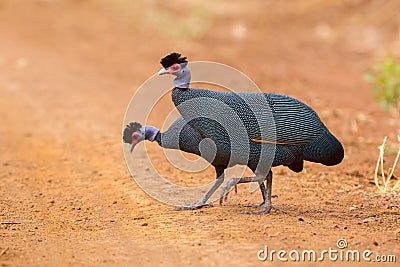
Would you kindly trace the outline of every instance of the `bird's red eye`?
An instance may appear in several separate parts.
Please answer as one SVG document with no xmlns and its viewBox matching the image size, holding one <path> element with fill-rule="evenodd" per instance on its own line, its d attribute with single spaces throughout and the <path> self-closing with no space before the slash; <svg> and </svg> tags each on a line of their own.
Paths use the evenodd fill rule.
<svg viewBox="0 0 400 267">
<path fill-rule="evenodd" d="M 182 66 L 180 64 L 176 63 L 172 65 L 168 68 L 168 71 L 170 74 L 175 73 L 181 70 L 182 68 Z"/>
</svg>

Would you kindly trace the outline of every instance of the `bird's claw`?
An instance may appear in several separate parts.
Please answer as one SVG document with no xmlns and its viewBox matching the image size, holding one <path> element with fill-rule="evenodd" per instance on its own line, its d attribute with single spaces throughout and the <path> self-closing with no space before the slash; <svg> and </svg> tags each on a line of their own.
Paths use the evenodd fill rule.
<svg viewBox="0 0 400 267">
<path fill-rule="evenodd" d="M 247 208 L 258 207 L 262 207 L 265 203 L 266 202 L 262 202 L 258 204 L 250 204 L 243 206 Z"/>
<path fill-rule="evenodd" d="M 237 193 L 237 183 L 239 182 L 240 178 L 232 178 L 222 187 L 220 196 L 220 200 L 219 202 L 221 206 L 223 202 L 223 201 L 227 201 L 227 198 L 232 187 L 234 187 L 235 193 Z"/>
<path fill-rule="evenodd" d="M 182 206 L 174 208 L 175 211 L 192 210 L 194 210 L 206 207 L 213 207 L 213 205 L 209 203 L 207 204 L 195 204 L 186 206 Z"/>
<path fill-rule="evenodd" d="M 256 207 L 261 207 L 265 205 L 265 201 L 262 202 L 258 204 L 250 204 L 243 206 L 247 208 Z M 279 196 L 275 194 L 270 197 L 272 198 L 276 198 Z"/>
<path fill-rule="evenodd" d="M 268 206 L 261 210 L 248 212 L 241 212 L 241 214 L 268 214 L 271 210 L 272 209 L 276 210 L 277 211 L 280 209 L 274 206 L 270 205 L 271 206 Z"/>
</svg>

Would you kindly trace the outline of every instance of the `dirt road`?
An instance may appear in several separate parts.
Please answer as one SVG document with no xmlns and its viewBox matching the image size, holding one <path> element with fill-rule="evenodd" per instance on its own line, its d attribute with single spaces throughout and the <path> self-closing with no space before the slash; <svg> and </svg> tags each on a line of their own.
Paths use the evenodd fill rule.
<svg viewBox="0 0 400 267">
<path fill-rule="evenodd" d="M 380 144 L 387 134 L 390 144 L 395 145 L 400 121 L 382 111 L 374 100 L 362 74 L 387 53 L 399 51 L 399 4 L 395 1 L 310 1 L 287 2 L 257 1 L 245 5 L 238 2 L 218 1 L 214 3 L 175 1 L 117 1 L 113 4 L 103 1 L 0 0 L 0 193 L 0 266 L 188 266 L 254 266 L 268 264 L 257 259 L 257 252 L 267 245 L 269 249 L 299 250 L 310 249 L 321 251 L 330 247 L 335 248 L 338 239 L 346 239 L 349 249 L 372 250 L 374 255 L 396 255 L 400 261 L 400 195 L 381 195 L 373 183 L 373 174 Z M 284 168 L 275 168 L 273 192 L 280 196 L 272 201 L 281 209 L 268 215 L 250 215 L 240 214 L 246 204 L 259 202 L 261 197 L 258 191 L 250 194 L 245 186 L 239 186 L 238 195 L 232 194 L 224 205 L 194 211 L 174 212 L 171 207 L 154 200 L 140 189 L 130 176 L 121 150 L 121 126 L 125 110 L 136 88 L 159 69 L 159 58 L 172 51 L 179 51 L 192 60 L 208 60 L 228 64 L 247 74 L 265 91 L 286 94 L 300 99 L 315 108 L 325 123 L 345 145 L 346 155 L 342 165 L 330 167 L 307 163 L 303 172 L 295 174 Z M 195 174 L 181 173 L 165 161 L 158 145 L 150 144 L 149 151 L 160 172 L 183 184 L 198 185 L 210 182 L 215 178 L 211 169 Z M 158 111 L 163 115 L 173 104 L 168 103 Z M 289 264 L 275 259 L 275 265 L 284 266 Z M 330 266 L 333 262 L 326 260 L 318 265 Z M 153 121 L 158 127 L 162 127 L 162 119 Z"/>
</svg>

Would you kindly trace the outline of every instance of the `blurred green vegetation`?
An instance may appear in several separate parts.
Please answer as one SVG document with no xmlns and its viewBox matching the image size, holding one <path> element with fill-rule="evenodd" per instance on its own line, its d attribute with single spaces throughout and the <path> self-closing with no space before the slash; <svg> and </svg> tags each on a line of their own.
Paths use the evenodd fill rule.
<svg viewBox="0 0 400 267">
<path fill-rule="evenodd" d="M 381 63 L 375 66 L 371 72 L 365 74 L 365 79 L 372 83 L 372 90 L 374 95 L 376 99 L 379 103 L 382 108 L 391 113 L 395 115 L 399 116 L 400 112 L 400 61 L 389 57 Z"/>
<path fill-rule="evenodd" d="M 388 145 L 384 147 L 384 152 L 385 154 L 390 156 L 395 155 L 397 155 L 398 151 L 397 147 L 396 147 L 393 145 Z"/>
</svg>

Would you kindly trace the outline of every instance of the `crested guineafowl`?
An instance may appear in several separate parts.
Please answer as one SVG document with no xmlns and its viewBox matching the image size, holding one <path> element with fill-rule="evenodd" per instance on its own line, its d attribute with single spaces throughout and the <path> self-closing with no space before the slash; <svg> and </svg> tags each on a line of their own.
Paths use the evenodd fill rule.
<svg viewBox="0 0 400 267">
<path fill-rule="evenodd" d="M 218 151 L 206 151 L 209 150 L 213 150 L 213 147 L 207 146 L 207 142 L 203 143 L 204 149 L 200 149 L 200 144 L 204 138 L 188 124 L 186 122 L 181 116 L 171 125 L 167 131 L 162 133 L 160 130 L 153 126 L 143 126 L 137 122 L 132 122 L 125 127 L 123 134 L 123 142 L 130 144 L 131 153 L 135 146 L 135 145 L 144 140 L 155 141 L 163 148 L 172 149 L 178 149 L 183 151 L 201 156 L 215 167 L 217 178 L 224 174 L 224 168 L 221 168 L 226 160 L 223 154 L 218 155 Z M 206 204 L 205 202 L 201 205 L 193 205 L 192 209 L 197 209 L 206 206 L 211 206 L 211 204 Z M 265 188 L 260 186 L 261 191 L 264 192 Z M 179 210 L 182 208 L 177 208 L 174 210 Z"/>
<path fill-rule="evenodd" d="M 153 126 L 143 126 L 137 122 L 131 122 L 124 128 L 123 135 L 123 142 L 130 145 L 130 150 L 133 151 L 134 147 L 140 142 L 146 140 L 152 142 L 156 141 L 161 147 L 168 149 L 178 149 L 185 152 L 198 155 L 202 157 L 209 162 L 215 167 L 216 171 L 221 168 L 225 169 L 226 161 L 223 155 L 217 151 L 211 151 L 215 149 L 195 130 L 180 116 L 176 121 L 174 121 L 167 131 L 163 132 Z M 225 197 L 227 194 L 227 190 L 239 183 L 249 182 L 255 179 L 255 177 L 246 177 L 242 178 L 232 178 L 224 187 Z M 260 183 L 260 188 L 263 198 L 263 204 L 265 201 L 265 187 L 263 183 Z M 273 164 L 275 166 L 281 164 L 282 159 L 275 158 L 279 161 Z M 283 151 L 278 154 L 281 155 L 286 155 Z M 204 141 L 202 149 L 200 143 Z M 203 206 L 193 206 L 199 208 Z M 175 210 L 179 210 L 182 208 L 178 208 Z M 290 154 L 285 156 L 290 157 Z"/>
<path fill-rule="evenodd" d="M 202 137 L 211 139 L 217 148 L 219 159 L 216 165 L 217 175 L 216 181 L 200 201 L 193 205 L 182 207 L 182 209 L 194 209 L 204 206 L 209 198 L 222 183 L 224 179 L 224 169 L 237 164 L 246 165 L 255 173 L 256 179 L 259 183 L 266 179 L 266 200 L 263 205 L 263 209 L 253 213 L 268 213 L 273 207 L 271 201 L 272 175 L 271 166 L 285 165 L 295 172 L 303 171 L 303 160 L 319 163 L 329 166 L 340 164 L 344 156 L 343 147 L 336 137 L 326 128 L 315 111 L 305 104 L 293 98 L 284 95 L 269 93 L 246 93 L 224 92 L 202 89 L 189 88 L 191 76 L 186 57 L 182 57 L 177 53 L 172 53 L 160 60 L 163 67 L 158 73 L 159 75 L 170 74 L 176 76 L 172 93 L 172 100 L 185 121 Z M 246 156 L 232 150 L 236 143 L 231 140 L 232 134 L 213 118 L 215 117 L 227 120 L 232 119 L 228 123 L 233 124 L 240 120 L 244 128 L 239 128 L 233 133 L 233 137 L 245 131 L 245 140 L 241 140 L 249 145 L 249 149 Z M 251 104 L 243 99 L 263 99 L 264 103 L 257 106 L 256 110 L 250 108 Z M 264 116 L 261 120 L 270 116 L 268 122 L 270 127 L 260 127 L 260 114 Z M 223 105 L 235 112 L 235 117 L 224 114 Z M 272 158 L 262 157 L 264 151 L 273 151 Z M 221 108 L 208 106 L 213 100 L 221 104 Z M 208 109 L 208 114 L 215 115 L 212 119 L 204 116 L 204 109 Z M 249 182 L 245 178 L 235 182 Z M 273 136 L 273 139 L 265 139 L 264 136 Z M 275 135 L 269 134 L 272 128 Z"/>
</svg>

